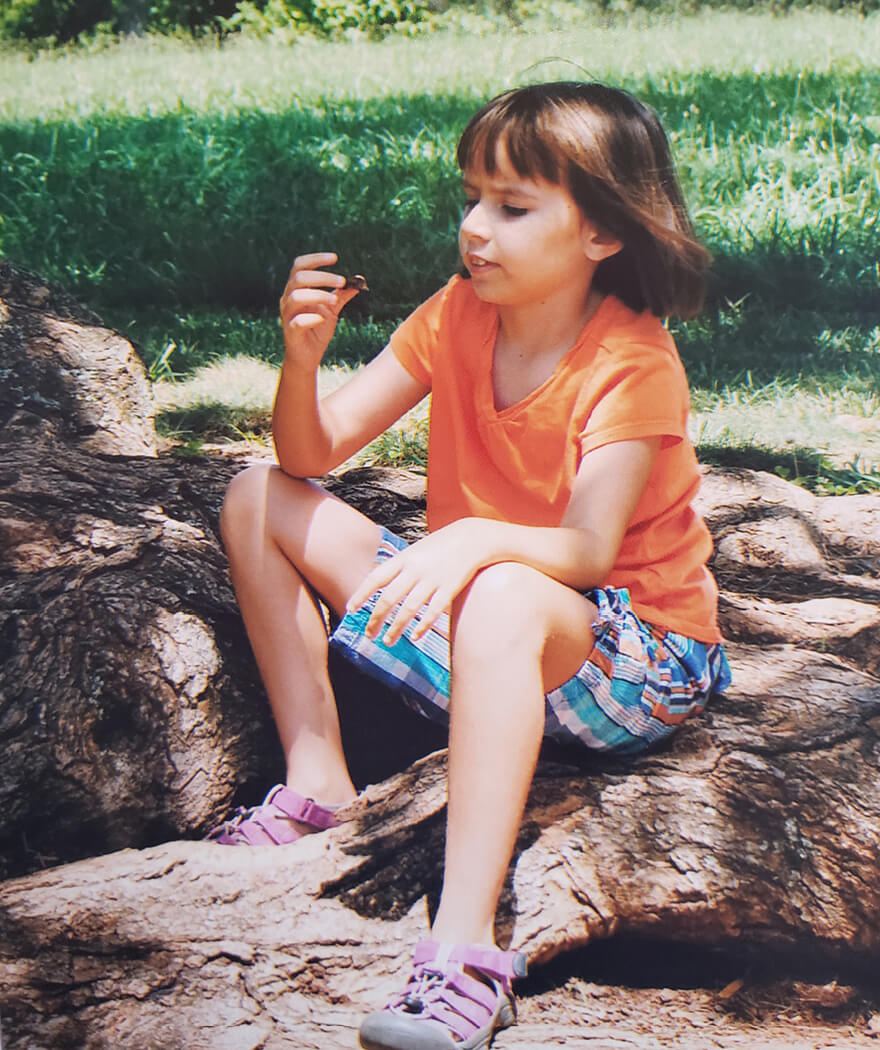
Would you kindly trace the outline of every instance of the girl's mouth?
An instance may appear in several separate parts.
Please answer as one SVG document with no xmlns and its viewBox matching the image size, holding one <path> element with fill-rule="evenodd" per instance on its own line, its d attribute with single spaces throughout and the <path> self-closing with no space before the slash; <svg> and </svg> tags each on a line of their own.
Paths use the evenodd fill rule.
<svg viewBox="0 0 880 1050">
<path fill-rule="evenodd" d="M 466 259 L 466 265 L 469 272 L 472 276 L 484 273 L 495 268 L 498 265 L 476 256 L 470 255 Z"/>
</svg>

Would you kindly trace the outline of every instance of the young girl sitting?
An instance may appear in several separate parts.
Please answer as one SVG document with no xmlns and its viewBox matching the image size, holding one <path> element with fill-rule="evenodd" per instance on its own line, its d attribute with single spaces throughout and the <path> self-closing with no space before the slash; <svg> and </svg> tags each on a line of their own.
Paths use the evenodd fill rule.
<svg viewBox="0 0 880 1050">
<path fill-rule="evenodd" d="M 266 686 L 287 763 L 287 782 L 213 836 L 223 844 L 283 843 L 336 824 L 335 811 L 357 794 L 347 769 L 327 667 L 328 638 L 315 593 L 342 619 L 328 641 L 431 717 L 449 720 L 448 801 L 444 883 L 430 938 L 414 947 L 412 976 L 399 997 L 363 1022 L 360 1043 L 371 1050 L 464 1050 L 487 1047 L 495 1030 L 514 1021 L 511 979 L 524 973 L 524 957 L 495 947 L 494 918 L 543 736 L 618 755 L 634 755 L 663 740 L 730 680 L 716 619 L 717 591 L 708 569 L 711 536 L 691 506 L 700 478 L 687 430 L 688 390 L 684 370 L 662 317 L 692 315 L 700 308 L 707 254 L 694 238 L 662 129 L 652 111 L 625 93 L 595 83 L 552 83 L 509 91 L 475 114 L 457 146 L 466 200 L 458 238 L 464 270 L 407 318 L 378 356 L 341 388 L 319 400 L 316 377 L 341 309 L 356 293 L 332 267 L 335 253 L 307 254 L 296 259 L 280 304 L 286 352 L 273 417 L 279 468 L 252 467 L 232 481 L 221 524 L 244 620 Z M 430 393 L 432 397 L 428 466 L 428 535 L 410 546 L 308 480 L 339 465 Z"/>
</svg>

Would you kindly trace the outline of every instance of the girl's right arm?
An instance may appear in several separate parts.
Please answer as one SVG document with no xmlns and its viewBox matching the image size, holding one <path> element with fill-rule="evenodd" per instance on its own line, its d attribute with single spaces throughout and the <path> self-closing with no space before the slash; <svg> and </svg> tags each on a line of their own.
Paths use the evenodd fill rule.
<svg viewBox="0 0 880 1050">
<path fill-rule="evenodd" d="M 318 395 L 318 371 L 336 326 L 340 310 L 358 293 L 355 289 L 343 289 L 344 278 L 320 267 L 332 266 L 337 260 L 335 253 L 315 253 L 296 258 L 279 306 L 286 351 L 273 412 L 273 433 L 279 465 L 287 473 L 297 477 L 320 476 L 335 468 L 402 416 L 428 393 L 430 389 L 412 377 L 387 347 L 347 383 L 321 400 Z"/>
</svg>

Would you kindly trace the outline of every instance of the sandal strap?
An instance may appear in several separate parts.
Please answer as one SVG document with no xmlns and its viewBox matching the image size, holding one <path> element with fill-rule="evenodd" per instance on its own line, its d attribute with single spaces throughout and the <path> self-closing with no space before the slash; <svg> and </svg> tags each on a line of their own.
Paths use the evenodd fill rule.
<svg viewBox="0 0 880 1050">
<path fill-rule="evenodd" d="M 340 825 L 335 815 L 337 807 L 324 807 L 279 783 L 271 789 L 262 803 L 249 809 L 240 809 L 235 817 L 213 829 L 207 837 L 224 845 L 283 845 L 298 841 L 304 833 L 291 822 L 295 821 L 321 831 Z"/>
<path fill-rule="evenodd" d="M 512 978 L 526 975 L 526 957 L 523 953 L 498 950 L 477 945 L 456 945 L 427 940 L 417 943 L 413 951 L 413 970 L 403 991 L 382 1010 L 368 1016 L 360 1027 L 361 1045 L 372 1050 L 408 1049 L 454 1050 L 458 1046 L 485 1049 L 498 1029 L 515 1023 L 516 1011 L 511 985 Z"/>
<path fill-rule="evenodd" d="M 288 821 L 273 816 L 269 810 L 263 807 L 259 807 L 231 824 L 228 829 L 228 834 L 234 838 L 243 840 L 246 844 L 251 846 L 288 844 L 302 837 L 300 832 L 292 827 Z"/>
<path fill-rule="evenodd" d="M 487 948 L 477 945 L 445 945 L 436 941 L 426 940 L 417 943 L 413 951 L 413 963 L 417 967 L 436 961 L 440 957 L 441 965 L 448 962 L 475 969 L 508 985 L 511 979 L 527 976 L 527 956 L 521 952 Z"/>
<path fill-rule="evenodd" d="M 326 807 L 316 803 L 314 799 L 305 797 L 283 785 L 278 785 L 269 792 L 262 806 L 273 806 L 290 819 L 299 821 L 320 830 L 326 830 L 339 824 L 335 814 L 335 808 Z"/>
<path fill-rule="evenodd" d="M 417 943 L 413 951 L 413 970 L 403 994 L 389 1006 L 392 1012 L 420 1023 L 427 1021 L 440 1023 L 461 1043 L 470 1039 L 477 1033 L 491 1030 L 496 1023 L 503 1005 L 515 1016 L 511 979 L 526 974 L 526 957 L 523 953 L 497 950 L 476 945 L 455 945 L 428 940 Z"/>
</svg>

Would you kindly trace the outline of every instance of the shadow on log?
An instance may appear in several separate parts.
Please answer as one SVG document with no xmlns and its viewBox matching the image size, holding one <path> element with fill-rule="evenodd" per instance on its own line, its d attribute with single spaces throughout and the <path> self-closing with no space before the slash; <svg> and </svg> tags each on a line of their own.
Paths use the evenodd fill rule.
<svg viewBox="0 0 880 1050">
<path fill-rule="evenodd" d="M 0 392 L 0 639 L 1 838 L 8 879 L 0 888 L 0 977 L 6 1050 L 184 1047 L 229 1050 L 355 1046 L 358 1019 L 397 986 L 408 946 L 423 934 L 440 885 L 445 757 L 430 729 L 406 751 L 382 746 L 409 733 L 396 704 L 352 677 L 339 681 L 347 735 L 369 759 L 357 772 L 366 788 L 344 826 L 280 850 L 231 850 L 201 842 L 160 840 L 198 836 L 236 800 L 252 801 L 278 774 L 281 759 L 226 575 L 217 533 L 217 508 L 236 463 L 157 456 L 148 404 L 129 426 L 134 401 L 115 402 L 96 372 L 94 346 L 113 346 L 126 390 L 146 390 L 141 367 L 125 343 L 40 281 L 0 267 L 0 368 L 14 379 Z M 709 945 L 750 942 L 874 964 L 880 951 L 880 644 L 880 498 L 858 496 L 822 500 L 767 474 L 711 472 L 705 476 L 700 504 L 713 532 L 735 686 L 662 751 L 626 764 L 578 760 L 548 748 L 538 769 L 501 906 L 498 931 L 540 964 L 598 938 L 625 935 Z M 421 478 L 363 469 L 327 480 L 333 491 L 411 536 L 423 528 Z M 519 1027 L 498 1038 L 500 1048 L 547 1042 Z M 566 1046 L 597 1046 L 593 1038 L 568 1034 Z M 107 854 L 39 871 L 41 864 Z"/>
</svg>

